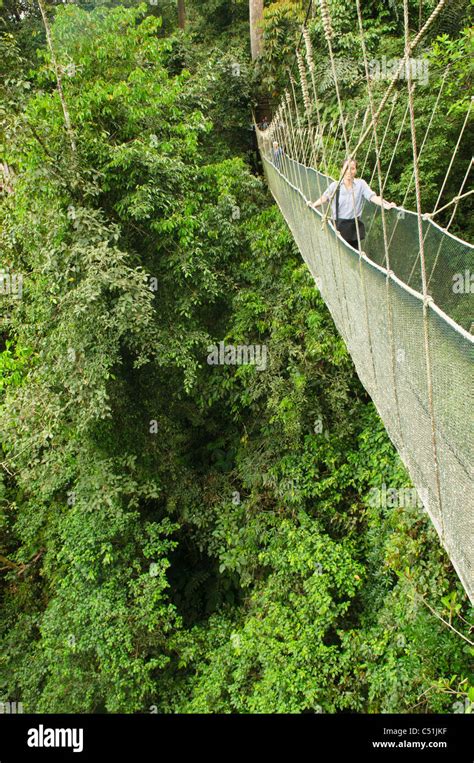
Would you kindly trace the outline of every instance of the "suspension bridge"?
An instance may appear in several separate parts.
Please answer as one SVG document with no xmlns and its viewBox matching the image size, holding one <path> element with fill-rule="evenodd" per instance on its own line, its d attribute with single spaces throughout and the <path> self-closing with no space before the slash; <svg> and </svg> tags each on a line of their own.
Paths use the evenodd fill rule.
<svg viewBox="0 0 474 763">
<path fill-rule="evenodd" d="M 290 71 L 288 85 L 267 129 L 255 127 L 266 180 L 354 362 L 359 378 L 371 397 L 470 600 L 474 603 L 473 568 L 474 512 L 470 458 L 473 402 L 472 367 L 474 338 L 471 334 L 474 296 L 469 284 L 474 267 L 473 246 L 448 231 L 460 202 L 473 191 L 465 191 L 473 161 L 469 161 L 461 187 L 455 197 L 440 207 L 447 180 L 470 120 L 471 100 L 433 212 L 425 213 L 421 206 L 420 158 L 430 133 L 448 71 L 443 78 L 422 142 L 415 128 L 416 106 L 409 59 L 447 3 L 441 0 L 412 40 L 409 32 L 408 1 L 404 0 L 405 53 L 380 102 L 376 104 L 364 36 L 360 0 L 356 0 L 359 38 L 364 67 L 367 106 L 363 114 L 356 113 L 351 126 L 342 101 L 333 46 L 334 35 L 328 0 L 318 0 L 338 107 L 338 118 L 328 125 L 323 120 L 324 106 L 318 94 L 311 38 L 305 23 L 296 53 L 297 76 Z M 334 179 L 329 173 L 339 155 L 356 158 L 364 176 L 369 152 L 376 156 L 369 183 L 381 200 L 381 206 L 366 202 L 359 222 L 355 217 L 357 248 L 342 238 L 330 216 L 333 193 L 327 204 L 314 209 L 307 204 L 321 197 Z M 412 147 L 413 171 L 402 205 L 389 209 L 384 200 L 384 191 L 403 129 L 409 130 Z M 406 108 L 397 130 L 390 124 L 395 105 L 406 94 Z M 450 208 L 449 224 L 441 228 L 434 219 L 438 212 Z M 416 199 L 416 212 L 404 208 L 412 183 Z M 394 144 L 390 161 L 382 173 L 382 158 L 387 156 L 387 135 Z M 382 135 L 378 132 L 381 115 L 390 112 Z M 401 96 L 399 72 L 405 72 L 406 90 Z M 361 239 L 362 221 L 366 234 Z"/>
</svg>

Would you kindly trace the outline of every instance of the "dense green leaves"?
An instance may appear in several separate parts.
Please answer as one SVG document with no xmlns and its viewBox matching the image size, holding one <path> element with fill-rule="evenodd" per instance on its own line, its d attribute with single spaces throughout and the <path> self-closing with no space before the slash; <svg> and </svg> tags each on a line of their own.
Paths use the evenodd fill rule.
<svg viewBox="0 0 474 763">
<path fill-rule="evenodd" d="M 213 2 L 189 4 L 190 34 L 172 33 L 172 9 L 164 7 L 164 27 L 155 9 L 64 6 L 51 28 L 78 151 L 70 148 L 49 56 L 42 48 L 25 86 L 21 45 L 7 43 L 18 68 L 8 91 L 16 107 L 3 121 L 14 185 L 3 191 L 1 213 L 2 266 L 23 276 L 23 297 L 1 294 L 0 423 L 2 462 L 0 486 L 1 622 L 0 697 L 21 700 L 28 711 L 61 712 L 266 712 L 453 712 L 453 702 L 469 702 L 469 646 L 431 612 L 466 634 L 470 606 L 427 517 L 419 508 L 373 501 L 374 490 L 411 488 L 407 475 L 353 369 L 350 358 L 278 212 L 246 161 L 249 142 L 239 136 L 249 121 L 251 75 L 244 36 L 244 4 Z M 219 343 L 265 348 L 265 364 L 210 364 L 210 348 Z M 385 8 L 379 18 L 393 26 L 397 21 Z"/>
</svg>

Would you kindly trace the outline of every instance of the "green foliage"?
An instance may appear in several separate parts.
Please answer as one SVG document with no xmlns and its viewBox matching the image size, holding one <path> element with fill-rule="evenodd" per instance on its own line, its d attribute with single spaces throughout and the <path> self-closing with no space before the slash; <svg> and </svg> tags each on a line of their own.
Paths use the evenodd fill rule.
<svg viewBox="0 0 474 763">
<path fill-rule="evenodd" d="M 251 76 L 238 23 L 245 19 L 245 2 L 189 4 L 190 32 L 167 32 L 154 8 L 59 7 L 51 30 L 78 149 L 71 148 L 49 55 L 43 48 L 27 79 L 16 38 L 6 43 L 18 68 L 7 92 L 16 108 L 5 119 L 6 157 L 14 172 L 13 191 L 3 194 L 0 217 L 1 248 L 8 267 L 24 276 L 23 299 L 2 300 L 0 371 L 0 438 L 3 446 L 0 491 L 1 627 L 0 696 L 20 700 L 29 712 L 144 712 L 153 705 L 163 712 L 451 712 L 456 701 L 468 709 L 472 696 L 468 644 L 448 626 L 467 634 L 469 603 L 423 511 L 371 502 L 372 491 L 381 487 L 410 488 L 408 477 L 354 371 L 351 360 L 277 210 L 244 160 L 249 143 L 238 136 L 250 118 Z M 262 344 L 268 349 L 268 365 L 208 365 L 209 344 Z M 276 37 L 281 24 L 294 27 L 283 5 L 266 9 Z M 380 11 L 380 24 L 397 24 L 392 5 Z M 229 72 L 236 59 L 242 63 L 239 77 Z"/>
<path fill-rule="evenodd" d="M 256 77 L 256 84 L 262 82 L 269 93 L 274 97 L 282 93 L 287 84 L 288 70 L 293 65 L 295 45 L 301 32 L 301 25 L 304 20 L 304 15 L 301 4 L 295 0 L 285 0 L 272 3 L 264 9 L 262 29 L 263 45 L 263 53 L 261 59 L 257 62 Z"/>
<path fill-rule="evenodd" d="M 469 106 L 472 87 L 472 7 L 455 0 L 439 17 L 412 56 L 425 67 L 426 76 L 415 77 L 415 127 L 420 154 L 419 163 L 423 211 L 433 211 Z M 361 134 L 363 114 L 370 107 L 356 5 L 342 0 L 330 0 L 329 7 L 333 32 L 331 40 L 336 75 L 344 114 L 348 117 L 347 133 L 349 144 L 353 149 Z M 301 5 L 286 1 L 271 3 L 265 11 L 264 33 L 265 43 L 263 54 L 256 66 L 254 76 L 262 99 L 270 98 L 274 112 L 288 84 L 288 70 L 292 67 L 297 83 L 295 88 L 300 114 L 316 128 L 318 123 L 315 107 L 308 117 L 302 104 L 294 53 L 295 45 L 300 41 Z M 389 101 L 377 123 L 382 173 L 386 179 L 385 196 L 410 209 L 416 209 L 410 120 L 404 115 L 407 104 L 407 83 L 404 75 L 395 83 L 395 106 Z M 361 3 L 366 52 L 370 71 L 380 70 L 385 60 L 385 76 L 371 78 L 370 85 L 376 107 L 385 95 L 390 79 L 391 63 L 399 61 L 404 55 L 403 9 L 398 2 L 382 3 L 376 1 Z M 340 111 L 321 13 L 318 9 L 307 25 L 313 49 L 314 77 L 307 71 L 311 101 L 318 99 L 321 122 L 325 125 L 324 152 L 329 161 L 328 172 L 336 178 L 347 152 L 341 131 L 330 130 L 329 125 L 340 121 Z M 450 201 L 458 194 L 471 159 L 471 150 L 467 131 L 449 173 L 438 208 Z M 472 196 L 462 200 L 450 227 L 452 232 L 467 240 L 472 240 Z M 357 155 L 360 167 L 374 167 L 376 162 L 373 134 L 370 130 Z M 420 22 L 418 1 L 409 4 L 410 29 L 417 29 Z M 446 226 L 451 217 L 451 206 L 435 218 L 441 226 Z M 318 146 L 311 160 L 324 169 L 322 149 Z M 435 3 L 425 2 L 421 19 L 422 23 L 434 9 Z M 441 89 L 441 95 L 432 122 L 431 116 Z M 371 185 L 378 192 L 376 174 Z M 301 53 L 305 55 L 305 45 L 301 42 Z M 392 158 L 397 139 L 396 156 Z"/>
</svg>

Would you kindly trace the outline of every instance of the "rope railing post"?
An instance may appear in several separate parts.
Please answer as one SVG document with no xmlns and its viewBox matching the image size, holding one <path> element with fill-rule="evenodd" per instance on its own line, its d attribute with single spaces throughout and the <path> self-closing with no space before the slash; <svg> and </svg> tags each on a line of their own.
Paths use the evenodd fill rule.
<svg viewBox="0 0 474 763">
<path fill-rule="evenodd" d="M 308 30 L 305 27 L 303 34 L 306 50 L 306 58 L 311 79 L 314 104 L 316 108 L 316 117 L 321 143 L 321 154 L 323 169 L 327 179 L 329 180 L 329 174 L 324 135 L 324 127 L 321 123 L 321 114 L 315 79 L 315 68 L 311 41 Z M 323 222 L 321 226 L 325 236 L 328 251 L 330 251 L 331 243 L 331 234 L 327 225 Z M 332 273 L 333 283 L 337 284 L 337 279 L 333 257 L 330 255 L 329 260 Z M 336 295 L 339 306 L 339 313 L 342 318 L 342 311 L 343 309 L 339 291 L 335 290 Z M 318 190 L 318 197 L 322 196 L 323 190 L 321 186 L 319 172 L 317 173 Z M 321 256 L 321 268 L 325 267 L 325 260 Z"/>
<path fill-rule="evenodd" d="M 381 148 L 379 144 L 374 113 L 374 103 L 372 89 L 370 83 L 369 70 L 362 18 L 360 0 L 356 0 L 357 13 L 360 36 L 360 40 L 366 76 L 367 91 L 372 119 L 374 143 L 376 155 L 376 167 L 381 205 L 381 213 L 382 229 L 385 257 L 386 277 L 385 281 L 386 287 L 387 322 L 391 357 L 391 367 L 394 395 L 396 414 L 401 445 L 404 446 L 404 440 L 400 414 L 396 374 L 396 367 L 392 304 L 390 284 L 391 275 L 389 250 L 383 193 L 383 183 L 380 156 Z"/>
<path fill-rule="evenodd" d="M 327 4 L 327 0 L 320 0 L 320 5 L 324 31 L 330 59 L 332 72 L 335 84 L 335 89 L 341 121 L 345 150 L 347 159 L 351 157 L 350 146 L 345 127 L 342 105 L 332 45 L 332 38 L 333 34 L 329 9 Z M 365 312 L 367 337 L 370 350 L 370 355 L 373 379 L 374 385 L 376 382 L 376 372 L 373 355 L 372 341 L 368 311 L 367 292 L 365 281 L 362 271 L 361 252 L 362 248 L 360 236 L 359 223 L 356 212 L 356 208 L 354 190 L 352 184 L 351 188 L 356 232 L 358 247 L 359 275 L 361 280 L 364 297 Z M 339 234 L 337 237 L 341 274 L 342 276 L 342 258 L 341 251 L 342 245 Z M 344 289 L 344 298 L 347 314 L 347 298 L 345 290 L 344 277 L 342 281 Z M 344 167 L 339 182 L 337 183 L 335 193 L 343 177 Z"/>
<path fill-rule="evenodd" d="M 453 211 L 449 220 L 445 228 L 446 231 L 448 231 L 456 213 L 460 200 L 465 197 L 474 193 L 474 189 L 464 194 L 462 193 L 473 165 L 474 159 L 472 156 L 457 196 L 452 199 L 449 203 L 429 216 L 430 219 L 444 209 L 454 203 Z M 436 268 L 442 246 L 442 242 L 440 242 L 436 255 L 434 259 L 427 285 L 428 289 Z"/>
<path fill-rule="evenodd" d="M 312 134 L 310 116 L 311 118 L 311 104 L 304 61 L 302 55 L 297 51 L 296 55 L 301 89 L 308 127 L 307 130 L 307 136 L 310 142 L 309 163 L 312 157 L 311 148 L 311 142 L 314 147 L 314 140 Z M 311 188 L 309 178 L 309 170 L 305 165 L 304 170 L 307 183 L 307 196 L 305 201 L 308 201 L 311 197 Z M 311 235 L 309 239 L 312 252 L 315 262 L 317 261 L 317 257 L 313 238 Z"/>
<path fill-rule="evenodd" d="M 320 138 L 321 146 L 321 155 L 323 163 L 323 170 L 327 176 L 328 174 L 328 168 L 324 140 L 324 133 L 325 125 L 322 125 L 321 120 L 321 116 L 315 81 L 315 68 L 311 41 L 308 29 L 304 27 L 303 34 L 306 51 L 306 58 L 311 79 L 313 94 L 313 100 L 316 110 L 316 114 L 317 126 Z M 319 196 L 321 195 L 322 191 L 318 176 L 318 184 Z"/>
<path fill-rule="evenodd" d="M 299 156 L 299 148 L 296 137 L 291 108 L 291 99 L 289 91 L 285 90 L 285 97 L 286 101 L 285 108 L 288 113 L 289 128 L 292 138 L 292 157 L 293 161 L 292 170 L 292 185 L 298 186 L 296 165 L 298 164 Z"/>
<path fill-rule="evenodd" d="M 435 103 L 433 107 L 426 131 L 418 153 L 418 160 L 419 160 L 423 152 L 437 109 L 450 67 L 448 66 L 442 79 Z M 404 207 L 413 181 L 413 175 L 411 175 L 403 198 L 401 206 Z M 397 218 L 389 243 L 390 245 L 395 235 L 399 221 Z M 408 279 L 408 285 L 410 281 L 416 267 L 418 259 L 418 256 L 414 262 L 411 272 Z M 409 103 L 407 103 L 407 108 L 409 112 Z M 413 83 L 413 87 L 415 87 L 415 83 Z"/>
<path fill-rule="evenodd" d="M 379 149 L 379 153 L 381 156 L 385 142 L 391 122 L 394 111 L 398 99 L 398 95 L 396 92 L 392 101 L 392 105 L 382 138 Z M 377 169 L 377 165 L 375 162 L 369 181 L 369 186 L 371 186 L 374 180 Z"/>
<path fill-rule="evenodd" d="M 469 105 L 462 127 L 459 134 L 457 142 L 455 147 L 440 190 L 438 196 L 437 200 L 434 207 L 433 212 L 435 212 L 441 199 L 443 193 L 457 153 L 469 119 L 473 101 L 474 101 L 474 96 L 472 96 Z"/>
<path fill-rule="evenodd" d="M 306 118 L 308 126 L 307 132 L 311 138 L 310 121 L 310 105 L 311 107 L 305 68 L 301 54 L 297 50 L 297 60 L 300 83 L 301 90 L 303 101 L 304 109 L 306 113 Z M 309 183 L 309 179 L 305 168 L 305 175 L 307 183 L 307 192 L 306 202 L 311 196 L 311 192 Z M 306 154 L 304 154 L 303 164 L 306 165 Z M 296 101 L 294 106 L 297 107 Z"/>
<path fill-rule="evenodd" d="M 382 190 L 384 192 L 395 156 L 401 137 L 409 111 L 409 104 L 407 104 L 400 126 L 391 157 L 385 176 L 383 180 Z M 368 229 L 367 238 L 369 238 L 373 225 L 376 216 L 373 216 Z M 388 243 L 390 248 L 392 242 L 394 233 L 393 234 L 393 230 Z M 397 216 L 397 221 L 395 222 L 394 231 L 396 227 L 399 219 Z M 401 206 L 403 207 L 403 202 Z"/>
<path fill-rule="evenodd" d="M 365 169 L 367 165 L 370 154 L 372 150 L 373 140 L 373 133 L 370 137 L 370 139 L 365 156 L 362 166 L 361 175 L 365 175 Z"/>
<path fill-rule="evenodd" d="M 339 135 L 342 125 L 340 118 L 337 122 L 336 129 L 333 136 L 331 136 L 332 141 L 332 145 L 329 146 L 329 152 L 330 150 L 328 162 L 329 170 L 331 169 L 333 160 L 333 156 L 337 154 L 338 147 L 340 143 L 341 139 Z"/>
<path fill-rule="evenodd" d="M 333 33 L 332 28 L 329 8 L 326 0 L 320 0 L 321 13 L 323 22 L 323 26 L 331 64 L 331 68 L 334 80 L 336 96 L 341 120 L 344 145 L 347 158 L 355 158 L 355 152 L 351 154 L 349 142 L 347 136 L 342 105 L 342 101 L 340 93 L 332 44 Z M 359 225 L 357 214 L 354 214 L 357 241 L 359 252 L 361 249 L 361 243 Z M 352 183 L 351 191 L 354 213 L 356 212 L 356 208 L 354 191 Z M 343 178 L 345 167 L 341 169 L 341 177 L 337 183 L 335 191 L 333 195 L 335 194 Z"/>
<path fill-rule="evenodd" d="M 332 44 L 333 33 L 327 0 L 319 0 L 323 25 L 324 33 L 327 45 L 331 64 L 331 69 L 334 81 L 336 97 L 339 111 L 346 157 L 351 157 L 356 155 L 352 153 L 351 155 L 342 105 L 342 101 L 340 93 Z M 342 245 L 342 237 L 336 231 L 336 237 L 344 296 L 345 307 L 348 318 L 348 322 L 349 330 L 352 337 L 352 328 L 349 316 L 348 303 L 345 285 L 345 280 L 342 276 L 342 255 L 341 251 Z M 361 249 L 361 243 L 358 218 L 355 214 L 355 226 L 359 252 Z M 344 175 L 345 168 L 342 169 L 340 178 L 337 183 L 332 198 L 335 195 Z M 354 211 L 356 207 L 353 185 L 351 187 L 352 199 Z M 331 208 L 332 197 L 329 207 L 324 216 L 326 216 Z"/>
<path fill-rule="evenodd" d="M 408 96 L 410 107 L 410 123 L 412 142 L 414 173 L 420 253 L 423 302 L 423 328 L 426 368 L 428 405 L 431 425 L 431 435 L 433 454 L 435 479 L 441 526 L 441 541 L 444 545 L 445 531 L 440 481 L 439 466 L 434 409 L 432 374 L 429 332 L 429 302 L 431 298 L 428 296 L 423 233 L 421 203 L 421 196 L 417 149 L 414 104 L 411 70 L 410 66 L 407 66 L 407 80 Z M 408 0 L 404 0 L 405 57 L 407 62 L 410 54 Z"/>
<path fill-rule="evenodd" d="M 432 13 L 411 43 L 409 49 L 408 56 L 412 53 L 415 48 L 423 38 L 438 16 L 446 4 L 448 0 L 440 0 Z M 384 95 L 380 103 L 372 121 L 377 121 L 380 115 L 395 87 L 399 79 L 400 74 L 405 65 L 406 55 L 400 62 Z M 365 130 L 359 140 L 353 151 L 353 156 L 356 156 L 357 152 L 372 128 L 372 122 Z M 327 0 L 320 0 L 321 3 Z M 342 174 L 339 181 L 342 180 Z"/>
<path fill-rule="evenodd" d="M 293 176 L 295 171 L 295 164 L 297 161 L 297 150 L 296 139 L 294 133 L 291 110 L 291 100 L 288 90 L 286 90 L 282 102 L 282 116 L 287 132 L 288 139 L 292 147 L 292 153 L 294 158 L 291 159 L 288 167 L 288 171 L 291 176 L 290 183 L 296 187 L 296 180 Z M 297 204 L 295 199 L 293 190 L 289 187 L 287 195 L 287 199 L 289 197 L 292 210 L 292 218 L 293 220 L 297 219 Z M 298 240 L 298 232 L 289 226 L 295 240 Z M 289 116 L 285 116 L 287 110 Z"/>
<path fill-rule="evenodd" d="M 396 153 L 406 121 L 409 111 L 409 104 L 407 103 L 403 117 L 401 121 L 400 126 L 395 143 L 394 147 L 388 167 L 385 175 L 383 188 L 385 189 L 390 173 Z"/>
</svg>

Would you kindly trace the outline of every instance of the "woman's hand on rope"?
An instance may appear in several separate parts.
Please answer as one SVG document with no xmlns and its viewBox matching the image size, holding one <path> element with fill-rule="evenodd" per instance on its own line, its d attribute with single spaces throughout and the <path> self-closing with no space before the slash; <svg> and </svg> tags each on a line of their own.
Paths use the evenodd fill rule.
<svg viewBox="0 0 474 763">
<path fill-rule="evenodd" d="M 373 194 L 375 195 L 371 196 L 370 201 L 382 207 L 387 210 L 390 209 L 394 208 L 397 206 L 394 202 L 390 202 L 384 199 L 382 199 L 379 195 Z"/>
<path fill-rule="evenodd" d="M 307 200 L 307 206 L 311 207 L 311 208 L 315 209 L 318 207 L 322 204 L 327 202 L 328 200 L 325 194 L 324 194 L 314 202 L 310 201 L 312 200 Z"/>
</svg>

